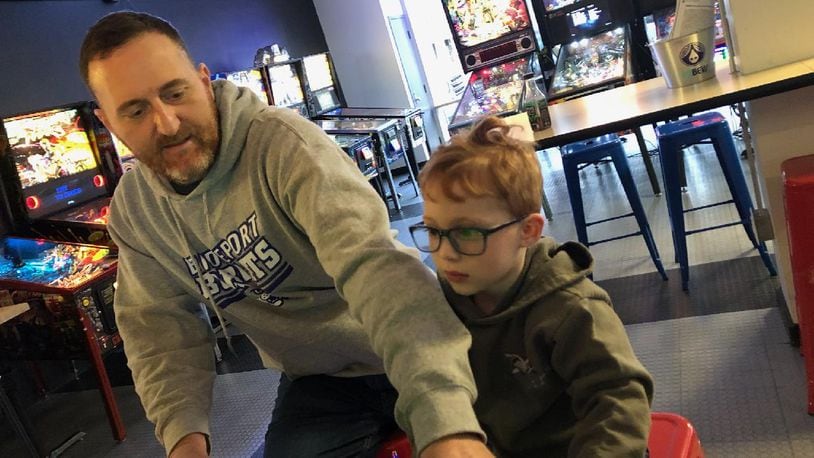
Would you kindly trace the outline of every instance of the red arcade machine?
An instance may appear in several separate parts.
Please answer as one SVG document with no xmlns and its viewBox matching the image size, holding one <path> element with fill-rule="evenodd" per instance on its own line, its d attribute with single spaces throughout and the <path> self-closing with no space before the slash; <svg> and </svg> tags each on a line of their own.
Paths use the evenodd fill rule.
<svg viewBox="0 0 814 458">
<path fill-rule="evenodd" d="M 7 145 L 0 158 L 0 170 L 10 206 L 15 231 L 58 240 L 100 244 L 111 244 L 106 227 L 110 197 L 122 170 L 109 133 L 94 121 L 89 103 L 80 103 L 49 110 L 12 117 L 3 120 Z"/>
<path fill-rule="evenodd" d="M 290 60 L 288 61 L 268 64 L 264 68 L 267 80 L 267 85 L 270 95 L 271 105 L 293 109 L 298 112 L 304 117 L 308 118 L 309 114 L 302 79 L 301 61 L 297 60 Z"/>
<path fill-rule="evenodd" d="M 341 101 L 333 67 L 332 62 L 328 53 L 321 53 L 303 57 L 301 60 L 303 73 L 303 83 L 309 112 L 311 116 L 315 118 L 344 105 Z"/>
<path fill-rule="evenodd" d="M 267 87 L 267 82 L 263 76 L 263 72 L 259 69 L 254 68 L 247 70 L 214 73 L 210 76 L 212 80 L 224 79 L 229 81 L 240 87 L 246 87 L 256 94 L 264 103 L 269 104 L 270 99 Z"/>
<path fill-rule="evenodd" d="M 510 115 L 518 112 L 523 85 L 523 75 L 527 73 L 540 73 L 536 55 L 537 44 L 525 0 L 480 0 L 476 1 L 454 0 L 442 0 L 464 70 L 471 72 L 467 86 L 449 125 L 450 132 L 472 124 L 476 119 L 486 115 Z"/>
</svg>

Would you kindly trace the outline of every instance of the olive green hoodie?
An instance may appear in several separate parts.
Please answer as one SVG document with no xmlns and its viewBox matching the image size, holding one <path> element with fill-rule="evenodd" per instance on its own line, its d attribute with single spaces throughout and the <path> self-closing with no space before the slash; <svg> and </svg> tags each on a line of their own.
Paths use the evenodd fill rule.
<svg viewBox="0 0 814 458">
<path fill-rule="evenodd" d="M 443 279 L 442 284 L 449 301 L 472 335 L 473 344 L 469 355 L 479 394 L 475 407 L 476 413 L 499 457 L 642 457 L 647 446 L 653 385 L 651 377 L 635 356 L 622 323 L 613 310 L 607 293 L 587 278 L 593 261 L 587 249 L 573 241 L 559 246 L 550 238 L 544 238 L 527 251 L 524 269 L 493 315 L 483 316 L 469 297 L 457 295 Z"/>
<path fill-rule="evenodd" d="M 253 341 L 266 365 L 276 368 L 293 378 L 317 373 L 347 377 L 382 373 L 384 369 L 399 393 L 395 417 L 421 448 L 439 437 L 464 432 L 482 434 L 471 406 L 476 393 L 467 359 L 470 337 L 448 306 L 433 273 L 391 236 L 386 207 L 347 155 L 313 123 L 290 110 L 268 107 L 248 90 L 224 81 L 215 81 L 214 86 L 220 126 L 220 146 L 216 160 L 201 183 L 187 195 L 181 195 L 142 163 L 122 178 L 113 199 L 109 229 L 120 250 L 115 312 L 136 387 L 149 419 L 156 423 L 156 434 L 168 451 L 188 432 L 208 433 L 214 371 L 212 330 L 195 313 L 201 301 L 234 324 Z"/>
</svg>

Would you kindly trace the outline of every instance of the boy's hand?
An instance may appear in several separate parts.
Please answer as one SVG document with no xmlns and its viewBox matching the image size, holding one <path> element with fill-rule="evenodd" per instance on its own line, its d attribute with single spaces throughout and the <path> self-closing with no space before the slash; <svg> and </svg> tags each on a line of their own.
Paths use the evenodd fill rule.
<svg viewBox="0 0 814 458">
<path fill-rule="evenodd" d="M 494 458 L 494 456 L 488 449 L 479 437 L 468 434 L 460 434 L 446 437 L 433 442 L 423 450 L 419 458 Z"/>
<path fill-rule="evenodd" d="M 192 433 L 183 437 L 175 446 L 169 455 L 169 458 L 208 458 L 206 438 L 204 434 L 200 433 Z"/>
</svg>

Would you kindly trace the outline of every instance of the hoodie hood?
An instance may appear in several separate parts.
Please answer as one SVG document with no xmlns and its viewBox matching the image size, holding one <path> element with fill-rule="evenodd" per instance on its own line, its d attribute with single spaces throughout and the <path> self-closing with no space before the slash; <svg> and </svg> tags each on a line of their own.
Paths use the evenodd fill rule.
<svg viewBox="0 0 814 458">
<path fill-rule="evenodd" d="M 544 237 L 527 250 L 523 269 L 518 278 L 498 305 L 494 314 L 484 317 L 479 311 L 469 296 L 458 295 L 445 280 L 441 278 L 441 283 L 448 300 L 459 316 L 468 324 L 490 324 L 509 319 L 546 296 L 581 281 L 592 273 L 593 259 L 587 248 L 576 242 L 567 242 L 559 246 L 553 238 Z"/>
<path fill-rule="evenodd" d="M 138 167 L 139 172 L 143 175 L 148 184 L 158 195 L 179 200 L 196 198 L 205 193 L 228 173 L 232 170 L 239 159 L 246 142 L 247 134 L 257 113 L 268 107 L 247 88 L 239 87 L 227 80 L 217 80 L 212 82 L 217 110 L 219 131 L 219 144 L 218 151 L 213 164 L 203 179 L 189 195 L 178 194 L 164 177 L 159 176 L 147 167 Z"/>
</svg>

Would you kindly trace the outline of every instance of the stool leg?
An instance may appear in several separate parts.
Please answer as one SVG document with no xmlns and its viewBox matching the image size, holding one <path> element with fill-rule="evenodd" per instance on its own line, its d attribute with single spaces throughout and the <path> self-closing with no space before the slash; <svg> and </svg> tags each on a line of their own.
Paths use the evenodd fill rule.
<svg viewBox="0 0 814 458">
<path fill-rule="evenodd" d="M 637 141 L 652 188 L 655 195 L 661 195 L 661 191 L 657 176 L 653 166 L 652 160 L 641 130 L 641 127 L 636 127 L 634 131 Z"/>
<path fill-rule="evenodd" d="M 771 276 L 776 276 L 776 270 L 764 243 L 757 240 L 751 221 L 752 202 L 742 169 L 739 160 L 739 156 L 735 148 L 728 126 L 722 124 L 717 135 L 712 138 L 713 144 L 741 220 L 742 226 L 753 245 L 758 251 Z"/>
<path fill-rule="evenodd" d="M 612 154 L 613 161 L 627 197 L 643 238 L 650 254 L 651 258 L 663 280 L 667 280 L 667 276 L 654 241 L 648 221 L 631 173 L 629 167 L 623 148 L 620 147 L 618 151 Z"/>
<path fill-rule="evenodd" d="M 683 161 L 683 156 L 681 152 L 681 145 L 666 139 L 659 139 L 659 144 L 661 155 L 662 170 L 664 178 L 664 193 L 666 197 L 672 228 L 673 238 L 676 255 L 676 260 L 680 266 L 683 290 L 688 290 L 689 272 L 688 258 L 681 187 L 680 166 Z"/>
<path fill-rule="evenodd" d="M 586 221 L 584 211 L 580 187 L 578 163 L 569 160 L 564 157 L 563 164 L 563 168 L 566 178 L 566 182 L 572 209 L 574 221 L 579 242 L 587 247 L 589 243 L 588 241 Z"/>
<path fill-rule="evenodd" d="M 543 211 L 545 216 L 548 221 L 553 221 L 553 213 L 548 199 L 545 191 L 544 186 L 541 191 L 542 203 Z"/>
</svg>

